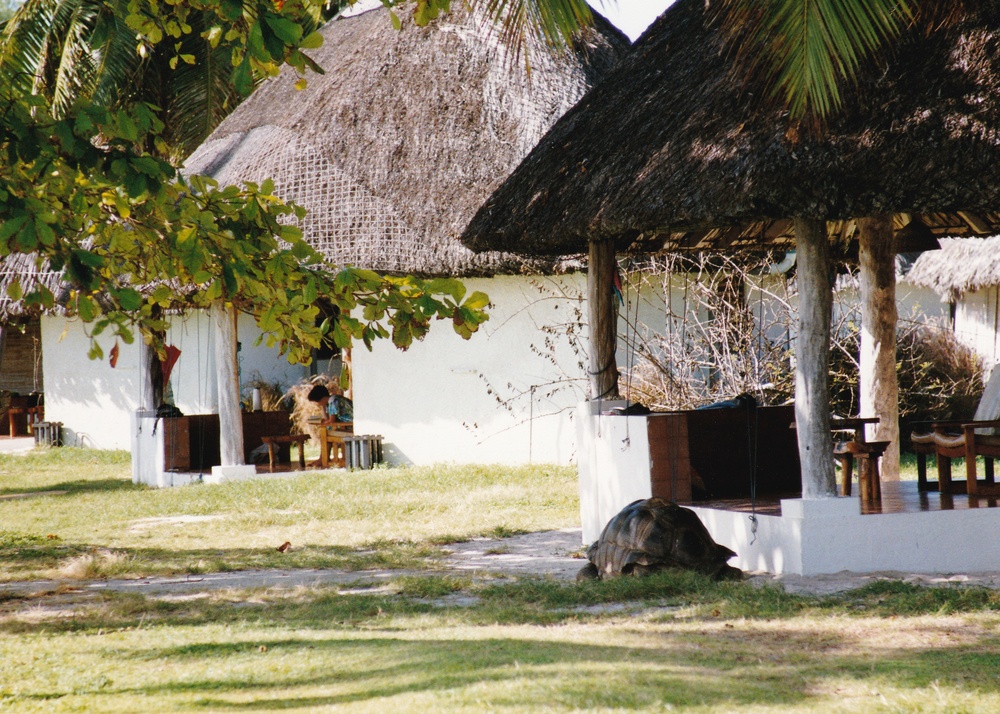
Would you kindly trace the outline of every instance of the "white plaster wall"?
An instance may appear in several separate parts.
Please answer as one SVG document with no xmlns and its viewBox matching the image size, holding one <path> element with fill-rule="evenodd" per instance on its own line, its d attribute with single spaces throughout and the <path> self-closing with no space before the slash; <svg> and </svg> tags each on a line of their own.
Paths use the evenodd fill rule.
<svg viewBox="0 0 1000 714">
<path fill-rule="evenodd" d="M 972 348 L 984 359 L 987 365 L 992 365 L 1000 361 L 1000 336 L 998 332 L 1000 321 L 997 302 L 1000 291 L 995 287 L 970 293 L 966 293 L 956 305 L 955 324 L 955 332 L 958 339 Z"/>
<path fill-rule="evenodd" d="M 623 508 L 634 501 L 651 497 L 651 468 L 646 417 L 607 416 L 600 413 L 617 406 L 626 406 L 626 401 L 588 402 L 580 403 L 577 412 L 577 430 L 581 451 L 578 464 L 582 536 L 583 544 L 588 545 L 598 539 L 605 525 Z"/>
<path fill-rule="evenodd" d="M 555 277 L 531 278 L 512 276 L 463 280 L 469 292 L 480 289 L 491 297 L 490 319 L 468 342 L 457 336 L 446 322 L 434 322 L 426 338 L 403 353 L 384 340 L 369 353 L 362 345 L 353 350 L 355 433 L 383 434 L 390 463 L 570 463 L 575 457 L 575 430 L 572 419 L 575 406 L 586 395 L 586 372 L 572 346 L 574 338 L 566 333 L 546 335 L 541 327 L 575 324 L 582 304 L 578 298 L 586 283 L 584 274 Z"/>
<path fill-rule="evenodd" d="M 90 343 L 81 321 L 54 316 L 42 316 L 41 325 L 45 395 L 45 420 L 52 422 L 63 422 L 64 444 L 109 449 L 128 449 L 130 445 L 130 425 L 132 413 L 140 402 L 142 385 L 140 378 L 140 350 L 138 344 L 120 344 L 117 366 L 113 369 L 108 362 L 108 354 L 115 341 L 103 337 L 99 340 L 106 355 L 100 360 L 88 360 Z"/>
<path fill-rule="evenodd" d="M 88 360 L 89 341 L 85 327 L 80 321 L 56 316 L 43 316 L 41 320 L 46 420 L 63 422 L 64 444 L 109 449 L 130 449 L 133 413 L 142 402 L 142 389 L 149 389 L 140 366 L 140 348 L 138 344 L 126 345 L 120 342 L 117 366 L 111 369 L 107 356 L 115 340 L 103 336 L 99 339 L 106 356 L 100 360 Z M 186 414 L 212 413 L 218 410 L 212 338 L 207 314 L 196 314 L 176 319 L 167 334 L 167 341 L 183 351 L 170 377 L 176 405 Z M 243 347 L 240 354 L 242 381 L 246 382 L 256 374 L 287 387 L 299 381 L 307 372 L 301 365 L 291 365 L 272 348 L 252 346 L 259 332 L 249 316 L 240 315 L 239 334 Z"/>
</svg>

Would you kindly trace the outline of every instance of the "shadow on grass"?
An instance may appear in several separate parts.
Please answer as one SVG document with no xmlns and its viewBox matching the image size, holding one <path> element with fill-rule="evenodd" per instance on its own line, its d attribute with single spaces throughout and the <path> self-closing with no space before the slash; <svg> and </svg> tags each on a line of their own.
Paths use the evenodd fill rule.
<svg viewBox="0 0 1000 714">
<path fill-rule="evenodd" d="M 64 492 L 56 495 L 66 496 L 90 492 L 139 491 L 148 490 L 147 486 L 136 484 L 129 480 L 123 479 L 107 478 L 109 479 L 83 480 L 77 480 L 49 483 L 43 485 L 36 488 L 6 488 L 0 489 L 0 497 L 39 494 L 39 495 L 54 491 Z"/>
<path fill-rule="evenodd" d="M 664 573 L 650 578 L 581 583 L 526 579 L 485 586 L 464 583 L 467 604 L 355 590 L 343 594 L 325 587 L 284 593 L 228 592 L 196 600 L 162 602 L 135 593 L 82 596 L 46 620 L 9 615 L 21 606 L 36 613 L 47 604 L 28 597 L 0 601 L 0 632 L 55 638 L 61 633 L 114 634 L 111 640 L 94 639 L 91 646 L 108 658 L 126 657 L 180 674 L 138 685 L 74 690 L 73 695 L 93 695 L 111 706 L 116 695 L 152 697 L 165 706 L 171 701 L 213 710 L 327 707 L 409 695 L 443 697 L 460 708 L 466 696 L 470 707 L 527 709 L 543 704 L 572 709 L 723 705 L 735 711 L 752 704 L 790 705 L 818 702 L 835 690 L 856 685 L 865 697 L 885 688 L 951 690 L 973 696 L 1000 693 L 1000 641 L 991 627 L 969 629 L 953 640 L 955 621 L 923 617 L 1000 609 L 1000 593 L 980 588 L 924 588 L 900 582 L 877 583 L 837 596 L 813 598 L 743 583 L 717 583 L 689 573 Z M 527 628 L 559 623 L 594 624 L 598 645 L 587 641 L 586 629 Z M 892 623 L 873 650 L 870 639 L 879 619 Z M 150 628 L 162 634 L 131 641 L 129 632 Z M 56 692 L 24 692 L 24 700 L 63 696 Z M 482 637 L 454 636 L 463 627 L 481 628 Z M 599 606 L 641 604 L 638 612 Z M 908 646 L 892 638 L 896 631 L 908 633 Z"/>
<path fill-rule="evenodd" d="M 750 623 L 737 623 L 732 630 L 719 627 L 697 630 L 660 630 L 647 636 L 634 630 L 609 633 L 607 643 L 580 642 L 580 637 L 540 632 L 537 639 L 519 629 L 508 637 L 493 635 L 440 638 L 434 631 L 416 631 L 403 638 L 384 629 L 356 630 L 325 637 L 264 636 L 238 642 L 205 642 L 132 650 L 128 656 L 187 674 L 139 686 L 109 687 L 74 693 L 96 695 L 111 703 L 115 695 L 144 696 L 162 704 L 178 698 L 210 710 L 261 710 L 329 707 L 409 695 L 442 697 L 453 706 L 524 711 L 539 707 L 623 710 L 665 706 L 725 706 L 732 712 L 751 705 L 794 705 L 816 701 L 844 682 L 882 690 L 888 685 L 901 689 L 938 688 L 981 694 L 1000 692 L 1000 655 L 994 636 L 945 647 L 883 648 L 876 659 L 865 649 L 864 633 L 824 635 L 819 647 L 815 628 L 787 626 L 779 632 Z M 122 655 L 122 643 L 118 639 L 106 656 Z M 51 698 L 55 693 L 33 693 L 29 698 Z M 272 669 L 268 657 L 284 664 Z M 298 662 L 290 672 L 286 662 Z"/>
</svg>

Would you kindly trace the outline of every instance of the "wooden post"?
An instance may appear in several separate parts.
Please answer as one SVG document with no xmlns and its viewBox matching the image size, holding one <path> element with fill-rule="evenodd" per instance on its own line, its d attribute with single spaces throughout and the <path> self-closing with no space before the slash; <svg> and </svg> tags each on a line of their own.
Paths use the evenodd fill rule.
<svg viewBox="0 0 1000 714">
<path fill-rule="evenodd" d="M 610 240 L 590 242 L 587 279 L 588 297 L 590 394 L 591 399 L 619 399 L 618 382 L 619 374 L 616 363 L 618 303 L 613 293 L 613 279 L 617 267 L 614 245 Z"/>
<path fill-rule="evenodd" d="M 859 219 L 860 281 L 862 305 L 859 388 L 860 416 L 877 416 L 881 420 L 878 424 L 869 427 L 868 441 L 886 441 L 891 442 L 881 459 L 881 475 L 886 479 L 899 480 L 899 399 L 896 366 L 896 340 L 897 312 L 892 220 L 891 214 Z"/>
<path fill-rule="evenodd" d="M 244 449 L 237 362 L 236 310 L 233 306 L 228 308 L 219 300 L 212 303 L 210 310 L 213 322 L 215 338 L 215 357 L 217 378 L 220 430 L 220 457 L 222 467 L 244 464 Z"/>
<path fill-rule="evenodd" d="M 796 218 L 794 222 L 798 265 L 797 278 L 799 287 L 798 334 L 796 345 L 795 408 L 797 436 L 802 473 L 803 498 L 819 498 L 836 496 L 836 487 L 830 427 L 829 354 L 832 301 L 832 288 L 830 278 L 830 251 L 825 222 L 821 220 Z"/>
<path fill-rule="evenodd" d="M 140 392 L 141 396 L 141 402 L 138 407 L 144 411 L 155 411 L 162 401 L 163 391 L 162 368 L 155 350 L 151 345 L 143 342 L 141 347 L 140 356 L 142 367 L 140 373 L 140 379 L 144 378 L 147 383 L 142 385 Z"/>
</svg>

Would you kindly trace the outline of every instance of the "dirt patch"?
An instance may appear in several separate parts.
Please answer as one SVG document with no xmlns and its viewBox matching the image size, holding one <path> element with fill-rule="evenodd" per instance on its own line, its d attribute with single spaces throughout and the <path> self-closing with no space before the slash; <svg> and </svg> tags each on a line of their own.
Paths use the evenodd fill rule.
<svg viewBox="0 0 1000 714">
<path fill-rule="evenodd" d="M 136 532 L 150 530 L 157 527 L 190 524 L 221 519 L 222 515 L 178 515 L 180 516 L 160 517 L 149 517 L 132 521 L 129 527 L 129 532 Z"/>
<path fill-rule="evenodd" d="M 468 575 L 529 575 L 571 582 L 585 562 L 580 528 L 525 534 L 503 539 L 476 539 L 447 546 L 449 553 L 441 569 L 433 570 L 434 574 L 446 573 Z M 369 586 L 387 582 L 397 577 L 427 575 L 426 571 L 377 570 L 352 572 L 314 569 L 277 570 L 268 569 L 183 576 L 81 581 L 73 581 L 74 593 L 133 592 L 153 597 L 175 598 L 224 589 L 278 588 L 283 589 L 317 586 Z M 1000 589 L 1000 573 L 928 574 L 889 572 L 863 574 L 845 572 L 829 575 L 808 576 L 749 573 L 747 580 L 755 585 L 781 587 L 791 593 L 823 595 L 847 591 L 880 580 L 898 580 L 925 586 L 981 586 Z M 17 596 L 58 592 L 61 580 L 0 583 L 0 595 Z M 195 516 L 172 519 L 145 519 L 139 521 L 152 527 L 168 521 L 181 522 L 180 518 L 204 518 Z"/>
</svg>

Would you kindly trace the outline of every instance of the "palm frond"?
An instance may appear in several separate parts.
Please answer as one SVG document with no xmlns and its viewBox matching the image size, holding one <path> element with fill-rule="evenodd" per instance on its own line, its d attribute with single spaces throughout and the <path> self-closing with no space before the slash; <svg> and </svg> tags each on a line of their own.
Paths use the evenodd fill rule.
<svg viewBox="0 0 1000 714">
<path fill-rule="evenodd" d="M 484 9 L 488 19 L 495 23 L 501 43 L 517 58 L 525 51 L 527 39 L 533 36 L 543 39 L 552 48 L 572 46 L 575 37 L 581 29 L 592 24 L 592 15 L 589 5 L 583 0 L 479 0 L 472 5 Z"/>
<path fill-rule="evenodd" d="M 714 21 L 720 23 L 733 51 L 737 71 L 746 76 L 764 76 L 770 83 L 772 96 L 781 96 L 794 120 L 813 119 L 821 122 L 842 105 L 841 84 L 844 80 L 853 81 L 860 64 L 887 50 L 891 43 L 914 19 L 917 0 L 801 0 L 720 0 L 711 10 Z"/>
</svg>

